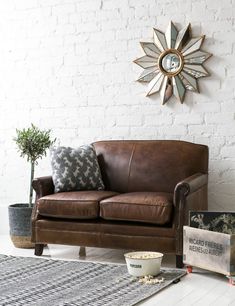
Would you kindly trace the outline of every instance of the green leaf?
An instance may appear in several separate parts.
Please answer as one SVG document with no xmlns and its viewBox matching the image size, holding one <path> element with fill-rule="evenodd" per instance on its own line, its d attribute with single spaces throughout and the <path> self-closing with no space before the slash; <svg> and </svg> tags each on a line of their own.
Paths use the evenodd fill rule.
<svg viewBox="0 0 235 306">
<path fill-rule="evenodd" d="M 46 151 L 49 147 L 55 143 L 56 139 L 52 140 L 50 135 L 51 131 L 50 129 L 48 130 L 41 130 L 37 127 L 31 123 L 31 127 L 27 128 L 28 129 L 24 128 L 21 130 L 16 129 L 16 136 L 14 139 L 18 147 L 18 151 L 20 152 L 20 156 L 25 157 L 26 157 L 29 162 L 37 164 L 37 160 L 42 157 L 46 155 Z"/>
</svg>

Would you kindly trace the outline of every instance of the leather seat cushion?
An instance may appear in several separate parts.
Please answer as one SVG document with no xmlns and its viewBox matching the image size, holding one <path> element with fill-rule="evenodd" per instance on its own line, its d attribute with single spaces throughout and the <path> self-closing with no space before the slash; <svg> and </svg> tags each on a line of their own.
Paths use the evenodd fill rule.
<svg viewBox="0 0 235 306">
<path fill-rule="evenodd" d="M 99 217 L 99 202 L 104 199 L 118 194 L 111 191 L 72 191 L 70 192 L 65 192 L 57 193 L 42 197 L 37 201 L 38 205 L 38 210 L 39 214 L 43 216 L 60 218 L 81 219 L 93 219 Z"/>
<path fill-rule="evenodd" d="M 110 220 L 115 220 L 130 221 L 152 223 L 162 225 L 170 222 L 172 214 L 173 208 L 173 196 L 171 193 L 149 192 L 134 192 L 130 193 L 120 194 L 107 199 L 102 200 L 100 203 L 100 215 L 103 219 Z"/>
</svg>

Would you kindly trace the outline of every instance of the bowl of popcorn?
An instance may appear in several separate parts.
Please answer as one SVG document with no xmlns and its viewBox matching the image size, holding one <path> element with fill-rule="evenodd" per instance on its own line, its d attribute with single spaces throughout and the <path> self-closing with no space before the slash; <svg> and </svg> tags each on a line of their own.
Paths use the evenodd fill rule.
<svg viewBox="0 0 235 306">
<path fill-rule="evenodd" d="M 129 274 L 136 277 L 149 276 L 147 275 L 155 276 L 159 274 L 162 260 L 163 254 L 158 252 L 144 252 L 140 251 L 138 252 L 131 252 L 124 254 Z"/>
</svg>

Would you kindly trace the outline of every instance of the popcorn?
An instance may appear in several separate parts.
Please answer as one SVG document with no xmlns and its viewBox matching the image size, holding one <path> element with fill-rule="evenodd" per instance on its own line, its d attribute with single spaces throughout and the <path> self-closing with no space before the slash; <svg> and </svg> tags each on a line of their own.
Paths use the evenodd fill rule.
<svg viewBox="0 0 235 306">
<path fill-rule="evenodd" d="M 128 258 L 135 259 L 148 259 L 157 258 L 160 256 L 156 256 L 156 254 L 147 253 L 145 254 L 141 254 L 143 255 L 137 254 L 129 255 Z"/>
<path fill-rule="evenodd" d="M 164 278 L 158 279 L 159 278 L 155 278 L 151 275 L 147 275 L 149 276 L 140 277 L 139 279 L 139 283 L 148 284 L 158 284 L 163 283 L 165 279 Z"/>
</svg>

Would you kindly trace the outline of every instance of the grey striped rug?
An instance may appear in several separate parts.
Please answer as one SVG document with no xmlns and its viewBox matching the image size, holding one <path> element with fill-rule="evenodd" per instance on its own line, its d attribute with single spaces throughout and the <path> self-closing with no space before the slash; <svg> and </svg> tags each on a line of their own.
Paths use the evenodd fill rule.
<svg viewBox="0 0 235 306">
<path fill-rule="evenodd" d="M 177 269 L 163 269 L 160 277 L 164 277 L 165 281 L 161 284 L 149 285 L 139 283 L 129 276 L 125 265 L 97 263 L 78 261 L 67 261 L 37 258 L 19 257 L 0 255 L 0 306 L 24 306 L 28 305 L 47 306 L 103 306 L 107 305 L 112 306 L 130 306 L 149 297 L 178 279 L 185 275 L 185 271 Z"/>
</svg>

